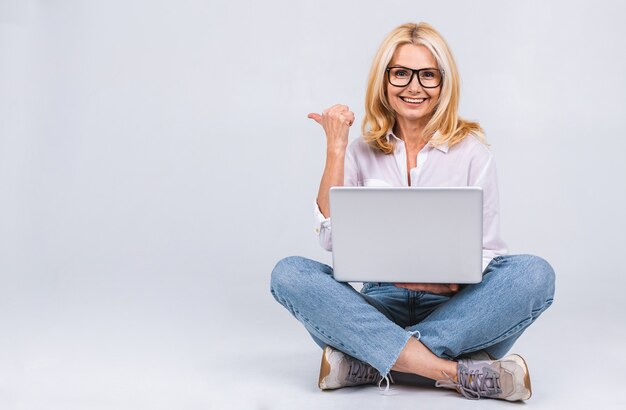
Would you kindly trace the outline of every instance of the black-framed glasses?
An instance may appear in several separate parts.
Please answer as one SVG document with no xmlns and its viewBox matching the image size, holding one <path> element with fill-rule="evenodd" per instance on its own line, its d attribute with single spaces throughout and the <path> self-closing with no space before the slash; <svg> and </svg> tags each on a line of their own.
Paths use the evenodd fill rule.
<svg viewBox="0 0 626 410">
<path fill-rule="evenodd" d="M 400 66 L 394 66 L 386 69 L 388 81 L 392 85 L 396 87 L 406 87 L 412 80 L 414 75 L 416 76 L 420 85 L 425 88 L 435 88 L 441 85 L 444 74 L 443 70 L 435 68 L 425 68 L 416 70 Z"/>
</svg>

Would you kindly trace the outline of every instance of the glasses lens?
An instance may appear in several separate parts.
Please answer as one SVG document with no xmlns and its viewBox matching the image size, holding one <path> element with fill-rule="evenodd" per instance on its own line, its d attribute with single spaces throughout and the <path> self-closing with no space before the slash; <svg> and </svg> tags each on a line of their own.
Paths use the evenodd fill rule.
<svg viewBox="0 0 626 410">
<path fill-rule="evenodd" d="M 433 88 L 438 86 L 441 82 L 441 71 L 434 69 L 427 69 L 425 70 L 420 70 L 419 75 L 419 81 L 422 86 L 428 88 Z"/>
<path fill-rule="evenodd" d="M 389 80 L 392 85 L 397 86 L 407 86 L 411 78 L 412 71 L 401 67 L 394 67 L 389 70 Z"/>
</svg>

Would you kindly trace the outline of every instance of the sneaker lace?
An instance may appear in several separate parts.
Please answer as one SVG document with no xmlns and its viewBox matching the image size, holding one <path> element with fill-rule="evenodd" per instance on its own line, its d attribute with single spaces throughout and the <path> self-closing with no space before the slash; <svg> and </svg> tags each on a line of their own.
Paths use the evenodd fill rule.
<svg viewBox="0 0 626 410">
<path fill-rule="evenodd" d="M 456 381 L 444 372 L 447 380 L 440 380 L 435 383 L 437 387 L 453 388 L 460 392 L 465 398 L 477 400 L 483 397 L 491 397 L 501 393 L 499 374 L 485 367 L 482 371 L 476 370 L 470 370 L 463 368 L 458 371 L 458 381 Z"/>
<path fill-rule="evenodd" d="M 348 380 L 354 383 L 369 383 L 374 382 L 379 374 L 376 369 L 369 365 L 364 363 L 357 360 L 353 360 L 350 367 L 348 374 Z"/>
</svg>

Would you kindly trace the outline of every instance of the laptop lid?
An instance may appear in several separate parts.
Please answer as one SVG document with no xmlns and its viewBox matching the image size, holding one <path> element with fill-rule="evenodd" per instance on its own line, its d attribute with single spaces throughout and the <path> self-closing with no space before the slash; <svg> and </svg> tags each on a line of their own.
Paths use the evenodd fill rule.
<svg viewBox="0 0 626 410">
<path fill-rule="evenodd" d="M 482 189 L 477 187 L 432 188 L 404 187 L 334 187 L 330 191 L 330 200 L 334 277 L 338 281 L 428 283 L 479 283 L 482 279 Z"/>
</svg>

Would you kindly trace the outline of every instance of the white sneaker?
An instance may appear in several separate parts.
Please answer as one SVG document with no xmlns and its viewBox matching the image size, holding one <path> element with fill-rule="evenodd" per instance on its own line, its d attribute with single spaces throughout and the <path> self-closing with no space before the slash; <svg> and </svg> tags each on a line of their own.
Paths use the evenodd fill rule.
<svg viewBox="0 0 626 410">
<path fill-rule="evenodd" d="M 336 389 L 344 387 L 353 386 L 376 383 L 381 377 L 378 371 L 368 364 L 363 362 L 329 346 L 326 346 L 323 352 L 319 379 L 318 384 L 319 388 L 323 390 Z"/>
<path fill-rule="evenodd" d="M 456 380 L 450 377 L 446 380 L 437 381 L 436 386 L 455 389 L 465 397 L 469 399 L 492 398 L 510 401 L 526 400 L 530 398 L 532 393 L 527 365 L 521 356 L 514 354 L 498 360 L 484 360 L 462 359 L 458 361 Z"/>
</svg>

